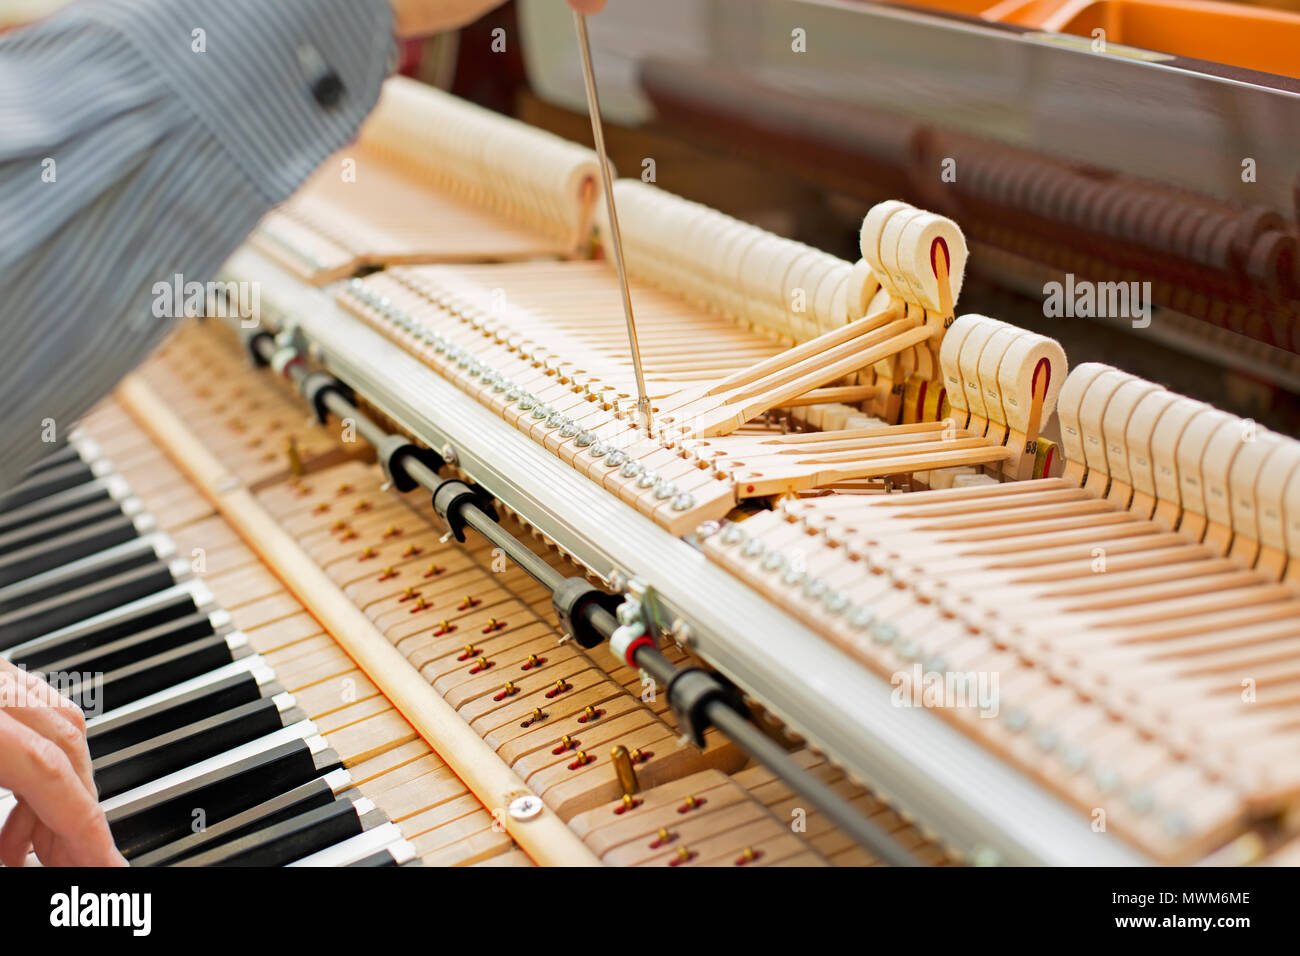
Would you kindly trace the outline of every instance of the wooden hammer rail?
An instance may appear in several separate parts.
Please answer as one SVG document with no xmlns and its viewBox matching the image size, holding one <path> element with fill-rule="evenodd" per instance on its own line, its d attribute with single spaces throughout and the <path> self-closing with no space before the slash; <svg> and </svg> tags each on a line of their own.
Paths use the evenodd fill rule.
<svg viewBox="0 0 1300 956">
<path fill-rule="evenodd" d="M 285 205 L 269 213 L 251 237 L 252 244 L 313 285 L 324 285 L 370 267 L 415 262 L 484 262 L 581 255 L 588 249 L 595 200 L 596 156 L 591 150 L 406 78 L 394 77 L 385 84 L 377 109 L 362 128 L 358 141 L 325 161 L 317 172 Z"/>
</svg>

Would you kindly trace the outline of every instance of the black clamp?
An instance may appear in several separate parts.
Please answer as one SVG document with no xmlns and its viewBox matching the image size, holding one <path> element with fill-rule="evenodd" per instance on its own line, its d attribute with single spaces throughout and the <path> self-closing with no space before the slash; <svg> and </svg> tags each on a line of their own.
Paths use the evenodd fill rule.
<svg viewBox="0 0 1300 956">
<path fill-rule="evenodd" d="M 401 435 L 393 434 L 387 436 L 375 445 L 377 456 L 387 478 L 399 492 L 408 493 L 420 485 L 406 470 L 406 461 L 417 461 L 436 473 L 443 467 L 444 462 L 441 456 L 430 449 L 418 446 Z"/>
<path fill-rule="evenodd" d="M 718 675 L 697 667 L 690 667 L 678 671 L 669 681 L 666 690 L 669 703 L 677 717 L 679 726 L 685 734 L 701 749 L 705 746 L 704 733 L 712 724 L 707 715 L 709 705 L 716 701 L 724 704 L 743 716 L 748 716 L 744 705 L 735 689 L 721 682 Z"/>
<path fill-rule="evenodd" d="M 329 410 L 325 402 L 326 395 L 333 393 L 354 405 L 354 397 L 346 386 L 331 376 L 323 373 L 313 373 L 304 377 L 300 385 L 300 392 L 314 412 L 320 425 L 326 424 L 329 417 Z"/>
<path fill-rule="evenodd" d="M 244 342 L 254 366 L 259 368 L 268 367 L 270 363 L 269 357 L 263 355 L 260 344 L 263 340 L 269 343 L 268 353 L 273 352 L 274 348 L 274 337 L 269 333 L 263 330 L 259 330 L 245 337 Z"/>
<path fill-rule="evenodd" d="M 474 507 L 487 515 L 494 521 L 498 520 L 490 498 L 482 489 L 473 487 L 457 479 L 448 479 L 439 484 L 433 493 L 433 506 L 449 532 L 457 541 L 462 543 L 466 540 L 464 532 L 467 522 L 462 514 L 463 508 Z"/>
<path fill-rule="evenodd" d="M 600 645 L 608 636 L 597 631 L 586 618 L 584 610 L 593 604 L 614 614 L 624 599 L 621 595 L 604 593 L 582 578 L 568 578 L 553 593 L 553 606 L 557 613 L 562 631 L 571 635 L 583 648 L 593 648 Z"/>
</svg>

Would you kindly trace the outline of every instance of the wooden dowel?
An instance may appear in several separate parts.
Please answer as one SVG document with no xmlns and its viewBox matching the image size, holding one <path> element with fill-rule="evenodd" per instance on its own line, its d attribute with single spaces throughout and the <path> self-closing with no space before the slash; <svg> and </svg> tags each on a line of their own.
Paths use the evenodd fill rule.
<svg viewBox="0 0 1300 956">
<path fill-rule="evenodd" d="M 902 317 L 902 307 L 897 303 L 891 302 L 890 306 L 879 312 L 869 315 L 772 357 L 724 379 L 708 391 L 707 395 L 719 394 L 762 378 L 848 342 L 859 336 L 877 329 Z"/>
<path fill-rule="evenodd" d="M 793 407 L 832 403 L 852 404 L 867 400 L 878 396 L 879 390 L 875 385 L 859 386 L 839 386 L 816 389 L 787 403 L 785 407 Z"/>
</svg>

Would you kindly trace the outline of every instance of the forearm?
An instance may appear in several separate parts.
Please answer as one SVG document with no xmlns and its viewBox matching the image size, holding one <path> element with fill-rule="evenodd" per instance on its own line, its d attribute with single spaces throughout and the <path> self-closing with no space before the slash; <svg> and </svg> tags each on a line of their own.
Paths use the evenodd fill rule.
<svg viewBox="0 0 1300 956">
<path fill-rule="evenodd" d="M 0 38 L 0 327 L 5 334 L 0 356 L 0 408 L 5 419 L 0 446 L 0 490 L 43 452 L 42 440 L 65 431 L 166 333 L 175 317 L 156 315 L 154 285 L 175 281 L 206 282 L 269 207 L 287 197 L 324 158 L 347 143 L 378 95 L 391 52 L 392 19 L 386 0 L 92 0 L 31 29 Z"/>
</svg>

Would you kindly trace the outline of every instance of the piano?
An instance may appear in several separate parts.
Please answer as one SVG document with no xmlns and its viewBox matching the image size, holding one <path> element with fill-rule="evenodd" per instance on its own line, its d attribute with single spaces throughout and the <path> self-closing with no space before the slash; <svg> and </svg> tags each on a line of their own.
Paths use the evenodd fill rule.
<svg viewBox="0 0 1300 956">
<path fill-rule="evenodd" d="M 115 839 L 133 866 L 720 866 L 1285 864 L 1300 862 L 1294 819 L 1300 792 L 1300 457 L 1286 385 L 1295 324 L 1294 216 L 1116 176 L 1079 199 L 1142 195 L 1153 221 L 1182 214 L 1226 229 L 1221 252 L 1116 218 L 995 188 L 978 170 L 1019 170 L 1046 195 L 1078 171 L 1035 152 L 1034 136 L 959 153 L 953 191 L 896 178 L 919 142 L 931 157 L 977 136 L 854 107 L 855 126 L 833 141 L 842 102 L 803 108 L 817 85 L 788 85 L 755 117 L 746 97 L 782 71 L 716 77 L 706 62 L 667 63 L 646 34 L 623 130 L 613 126 L 616 204 L 651 422 L 642 417 L 595 152 L 565 136 L 563 82 L 535 60 L 529 124 L 397 76 L 357 140 L 263 222 L 208 289 L 207 305 L 0 501 L 0 654 L 48 678 L 86 709 L 97 780 Z M 846 157 L 903 143 L 839 195 L 832 242 L 794 239 L 680 194 L 625 157 L 649 108 L 659 134 L 727 135 L 788 170 L 794 129 L 819 187 L 855 174 Z M 992 290 L 1080 259 L 1088 233 L 1063 226 L 1083 215 L 1128 238 L 1096 249 L 1070 287 L 1117 301 L 1119 279 L 1144 278 L 1120 317 L 1171 366 L 1189 341 L 1246 342 L 1264 356 L 1253 392 L 1207 375 L 1201 385 L 1233 398 L 1224 409 L 1152 372 L 1073 353 L 1089 319 L 1021 321 L 1025 302 Z M 877 5 L 772 1 L 758 18 L 788 44 L 788 17 L 990 49 L 1012 36 L 1034 56 L 1096 72 L 1116 63 L 1037 36 L 1089 26 Z M 1152 82 L 1201 84 L 1229 70 L 1173 55 L 1123 56 L 1122 67 Z M 1235 93 L 1283 112 L 1289 79 L 1259 73 Z M 523 4 L 520 17 L 544 36 L 541 9 Z"/>
</svg>

